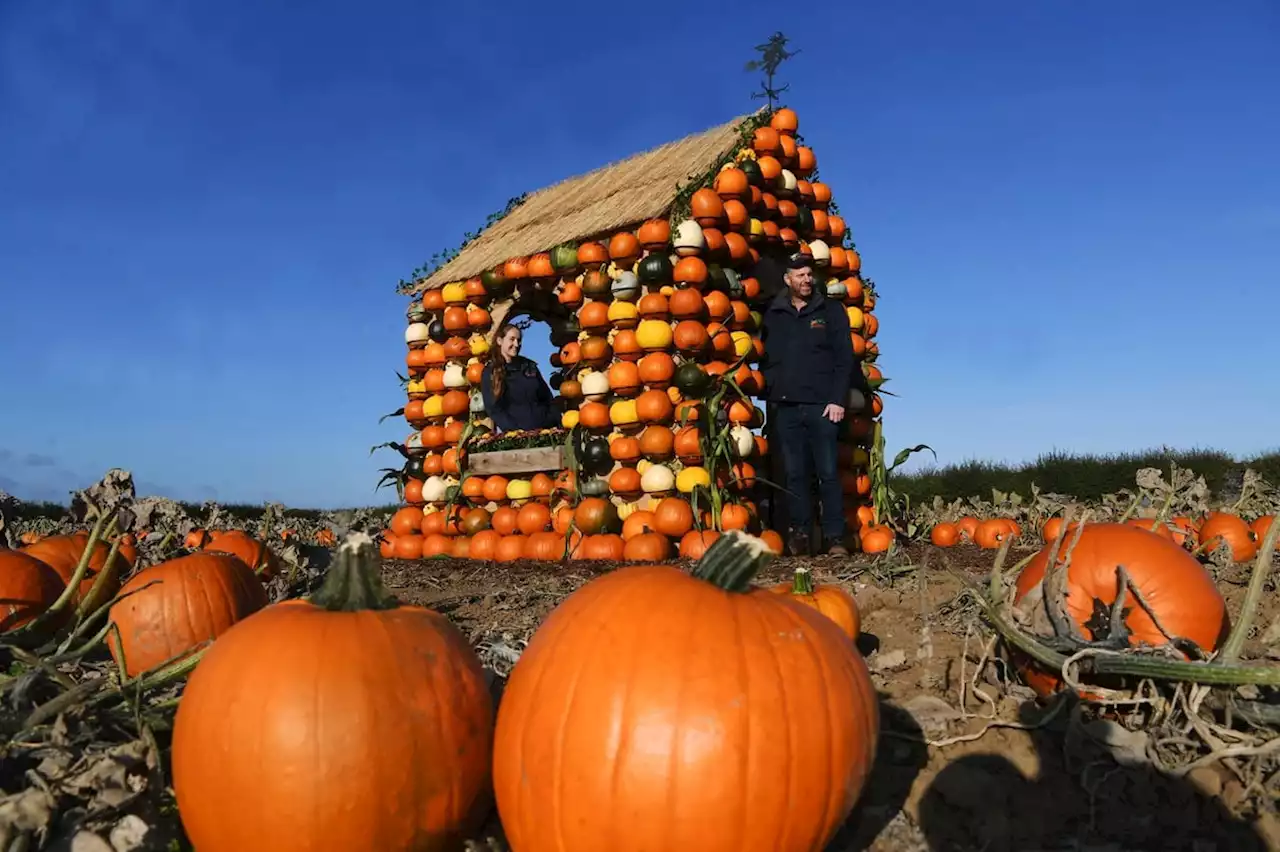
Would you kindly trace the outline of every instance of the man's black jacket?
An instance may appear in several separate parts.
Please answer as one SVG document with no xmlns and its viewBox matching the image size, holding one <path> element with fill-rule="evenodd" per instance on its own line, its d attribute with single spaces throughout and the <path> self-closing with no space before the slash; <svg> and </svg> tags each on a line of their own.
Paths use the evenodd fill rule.
<svg viewBox="0 0 1280 852">
<path fill-rule="evenodd" d="M 784 289 L 768 302 L 763 317 L 762 340 L 765 348 L 760 370 L 765 378 L 767 400 L 774 403 L 814 403 L 846 405 L 850 387 L 864 384 L 854 381 L 855 365 L 847 313 L 840 303 L 826 298 L 816 287 L 814 294 L 799 311 L 792 305 L 789 291 Z"/>
</svg>

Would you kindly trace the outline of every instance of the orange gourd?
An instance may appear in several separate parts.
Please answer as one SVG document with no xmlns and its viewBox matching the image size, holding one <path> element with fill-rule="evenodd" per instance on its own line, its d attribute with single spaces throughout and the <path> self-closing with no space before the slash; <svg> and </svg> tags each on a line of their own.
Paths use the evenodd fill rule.
<svg viewBox="0 0 1280 852">
<path fill-rule="evenodd" d="M 930 539 L 932 544 L 941 547 L 953 547 L 959 542 L 961 537 L 959 528 L 955 523 L 949 522 L 941 522 L 934 525 L 930 532 Z"/>
<path fill-rule="evenodd" d="M 525 535 L 531 535 L 548 530 L 551 525 L 551 511 L 545 504 L 537 502 L 529 502 L 518 510 L 516 525 L 519 531 Z"/>
<path fill-rule="evenodd" d="M 86 613 L 96 611 L 109 602 L 119 590 L 121 574 L 127 570 L 126 560 L 117 553 L 108 566 L 106 561 L 111 549 L 103 542 L 98 540 L 93 547 L 86 571 L 71 601 Z M 21 549 L 24 553 L 46 564 L 60 577 L 64 586 L 72 580 L 90 539 L 89 533 L 79 533 L 49 536 Z M 105 574 L 100 585 L 94 590 L 99 574 Z M 225 535 L 225 533 L 210 533 L 209 537 Z"/>
<path fill-rule="evenodd" d="M 694 516 L 690 504 L 681 497 L 665 497 L 659 501 L 653 512 L 653 525 L 656 531 L 674 538 L 679 538 L 683 536 L 694 526 Z"/>
<path fill-rule="evenodd" d="M 438 849 L 458 847 L 484 812 L 491 769 L 493 705 L 482 667 L 465 636 L 443 615 L 417 606 L 399 605 L 380 582 L 373 541 L 356 533 L 341 544 L 322 587 L 308 599 L 287 601 L 262 609 L 219 637 L 190 677 L 176 715 L 172 741 L 172 777 L 182 823 L 191 844 L 204 852 L 241 852 L 250 848 L 283 852 L 319 849 Z M 345 783 L 343 772 L 359 773 L 358 783 Z"/>
<path fill-rule="evenodd" d="M 640 359 L 638 365 L 641 381 L 651 388 L 661 388 L 666 386 L 671 380 L 674 375 L 675 367 L 674 361 L 669 354 L 659 352 L 653 352 Z"/>
<path fill-rule="evenodd" d="M 1085 524 L 1072 551 L 1066 577 L 1066 612 L 1087 639 L 1099 640 L 1107 637 L 1096 635 L 1090 625 L 1096 625 L 1095 608 L 1109 608 L 1115 601 L 1118 587 L 1117 566 L 1123 565 L 1128 576 L 1163 627 L 1173 636 L 1190 640 L 1207 652 L 1217 649 L 1229 626 L 1224 601 L 1211 576 L 1197 559 L 1172 541 L 1125 524 L 1113 523 Z M 1130 607 L 1124 621 L 1130 645 L 1163 646 L 1169 642 L 1143 606 Z M 1044 581 L 1052 545 L 1046 545 L 1027 565 L 1016 580 L 1015 605 Z M 1032 668 L 1023 670 L 1031 687 L 1044 696 L 1059 686 L 1058 674 Z M 1071 537 L 1059 547 L 1058 562 L 1063 564 Z"/>
<path fill-rule="evenodd" d="M 624 539 L 625 543 L 622 558 L 628 561 L 645 562 L 657 562 L 669 558 L 671 550 L 670 539 L 660 533 L 653 532 L 640 534 L 629 539 Z"/>
<path fill-rule="evenodd" d="M 835 623 L 850 640 L 856 640 L 860 633 L 860 614 L 855 599 L 841 586 L 814 584 L 810 570 L 806 566 L 797 567 L 792 581 L 777 584 L 769 588 L 771 593 L 788 595 L 795 600 L 818 611 Z"/>
<path fill-rule="evenodd" d="M 1201 523 L 1199 531 L 1200 551 L 1208 554 L 1224 543 L 1230 551 L 1232 561 L 1239 563 L 1250 560 L 1256 556 L 1258 551 L 1258 543 L 1247 523 L 1234 514 L 1222 512 L 1213 512 Z"/>
<path fill-rule="evenodd" d="M 0 634 L 22 627 L 49 609 L 57 600 L 65 588 L 65 583 L 53 569 L 43 562 L 21 551 L 0 548 Z"/>
<path fill-rule="evenodd" d="M 750 580 L 767 555 L 760 541 L 728 532 L 701 558 L 692 576 L 672 566 L 627 566 L 586 583 L 550 614 L 522 654 L 506 685 L 495 732 L 494 787 L 504 832 L 513 850 L 724 849 L 745 852 L 823 849 L 854 807 L 874 760 L 879 724 L 876 694 L 865 664 L 845 635 L 829 619 L 783 595 L 752 594 Z M 618 748 L 617 731 L 627 731 L 631 747 Z M 804 796 L 781 795 L 779 790 L 804 790 Z"/>
<path fill-rule="evenodd" d="M 109 611 L 109 621 L 117 642 L 108 640 L 108 647 L 116 663 L 128 677 L 135 677 L 151 669 L 187 657 L 203 642 L 216 639 L 241 620 L 266 606 L 268 599 L 262 584 L 246 564 L 231 554 L 204 551 L 164 562 L 138 572 L 121 588 L 121 596 Z"/>
</svg>

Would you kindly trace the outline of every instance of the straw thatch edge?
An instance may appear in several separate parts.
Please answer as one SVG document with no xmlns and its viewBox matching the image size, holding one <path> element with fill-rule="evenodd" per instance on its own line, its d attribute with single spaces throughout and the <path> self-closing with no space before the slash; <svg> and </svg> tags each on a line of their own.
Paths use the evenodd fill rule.
<svg viewBox="0 0 1280 852">
<path fill-rule="evenodd" d="M 675 201 L 681 185 L 721 159 L 739 143 L 741 128 L 759 112 L 744 115 L 718 126 L 639 153 L 578 176 L 571 177 L 536 192 L 465 245 L 458 255 L 407 290 L 412 294 L 442 287 L 447 283 L 473 277 L 513 257 L 526 256 L 569 242 L 607 234 L 666 213 Z"/>
</svg>

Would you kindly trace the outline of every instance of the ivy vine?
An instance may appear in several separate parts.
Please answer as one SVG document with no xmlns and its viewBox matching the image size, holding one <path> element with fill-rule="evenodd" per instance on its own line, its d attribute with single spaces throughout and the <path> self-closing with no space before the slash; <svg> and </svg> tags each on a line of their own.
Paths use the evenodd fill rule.
<svg viewBox="0 0 1280 852">
<path fill-rule="evenodd" d="M 457 247 L 442 250 L 434 254 L 420 266 L 412 270 L 407 280 L 403 278 L 398 281 L 397 292 L 402 295 L 408 295 L 422 279 L 427 278 L 454 259 L 473 241 L 493 225 L 510 214 L 528 198 L 528 193 L 522 193 L 509 199 L 503 209 L 489 214 L 484 223 L 475 230 L 465 232 L 462 241 Z"/>
</svg>

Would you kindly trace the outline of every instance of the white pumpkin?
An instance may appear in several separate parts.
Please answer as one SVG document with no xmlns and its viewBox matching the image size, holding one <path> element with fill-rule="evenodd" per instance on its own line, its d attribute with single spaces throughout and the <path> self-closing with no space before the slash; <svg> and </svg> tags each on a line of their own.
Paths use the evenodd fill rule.
<svg viewBox="0 0 1280 852">
<path fill-rule="evenodd" d="M 469 408 L 470 412 L 477 414 L 484 413 L 486 409 L 485 408 L 483 398 L 480 393 L 472 393 L 470 397 Z"/>
<path fill-rule="evenodd" d="M 411 347 L 415 347 L 424 346 L 429 339 L 429 332 L 427 324 L 419 322 L 415 322 L 408 325 L 405 332 L 405 343 Z"/>
<path fill-rule="evenodd" d="M 459 363 L 455 362 L 449 362 L 444 369 L 443 383 L 446 388 L 455 389 L 466 387 L 468 384 L 463 366 Z"/>
<path fill-rule="evenodd" d="M 706 247 L 706 241 L 701 227 L 694 220 L 685 220 L 678 224 L 672 240 L 676 254 L 680 256 L 690 256 L 700 254 Z"/>
<path fill-rule="evenodd" d="M 422 442 L 421 432 L 415 431 L 408 436 L 405 440 L 404 445 L 407 451 L 411 453 L 423 452 L 424 448 Z"/>
<path fill-rule="evenodd" d="M 827 280 L 825 292 L 827 296 L 840 300 L 842 300 L 847 296 L 848 288 L 842 280 L 836 278 L 832 278 Z"/>
<path fill-rule="evenodd" d="M 653 464 L 643 472 L 641 485 L 644 492 L 648 494 L 656 494 L 669 492 L 675 487 L 675 476 L 668 466 L 661 464 Z"/>
<path fill-rule="evenodd" d="M 738 424 L 730 429 L 729 437 L 734 455 L 738 458 L 745 458 L 753 452 L 755 447 L 754 434 L 745 426 Z"/>
<path fill-rule="evenodd" d="M 424 501 L 428 503 L 439 503 L 445 501 L 448 485 L 444 478 L 434 475 L 429 477 L 424 481 L 422 491 Z"/>
<path fill-rule="evenodd" d="M 830 249 L 824 241 L 820 240 L 813 240 L 809 245 L 814 264 L 819 267 L 825 267 L 829 265 L 830 259 Z"/>
<path fill-rule="evenodd" d="M 609 394 L 610 387 L 607 375 L 601 371 L 594 371 L 581 378 L 581 386 L 584 397 L 593 401 L 599 401 Z"/>
<path fill-rule="evenodd" d="M 787 169 L 782 169 L 781 173 L 777 181 L 777 185 L 779 190 L 779 194 L 794 194 L 797 188 L 797 179 L 794 173 Z"/>
</svg>

